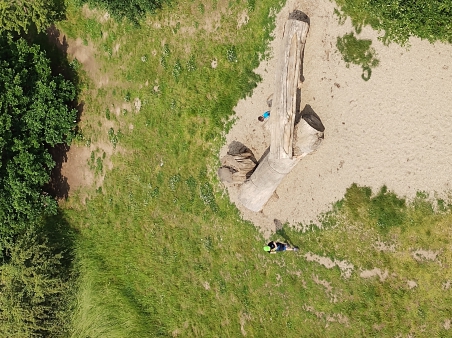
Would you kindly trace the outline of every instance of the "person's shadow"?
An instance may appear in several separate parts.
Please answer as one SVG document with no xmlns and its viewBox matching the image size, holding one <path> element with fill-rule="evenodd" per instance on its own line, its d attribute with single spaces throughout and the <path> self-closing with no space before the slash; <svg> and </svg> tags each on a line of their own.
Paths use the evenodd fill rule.
<svg viewBox="0 0 452 338">
<path fill-rule="evenodd" d="M 292 241 L 285 231 L 284 226 L 280 220 L 276 219 L 274 219 L 274 221 L 276 229 L 276 234 L 280 236 L 284 239 L 284 242 L 288 244 L 292 247 L 296 247 L 299 248 L 295 245 L 294 245 Z"/>
</svg>

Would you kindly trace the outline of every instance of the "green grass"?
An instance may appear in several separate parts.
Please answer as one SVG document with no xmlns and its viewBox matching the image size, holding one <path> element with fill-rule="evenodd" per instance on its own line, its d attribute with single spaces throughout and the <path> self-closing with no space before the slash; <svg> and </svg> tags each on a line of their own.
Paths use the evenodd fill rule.
<svg viewBox="0 0 452 338">
<path fill-rule="evenodd" d="M 340 8 L 343 16 L 349 16 L 358 32 L 365 25 L 370 25 L 373 29 L 384 32 L 381 38 L 384 43 L 388 44 L 392 42 L 398 43 L 402 45 L 407 44 L 410 37 L 415 36 L 432 42 L 439 41 L 450 43 L 452 42 L 452 26 L 450 18 L 452 11 L 452 0 L 406 1 L 399 1 L 375 0 L 371 1 L 361 0 L 337 0 L 335 1 Z"/>
<path fill-rule="evenodd" d="M 351 63 L 360 66 L 361 66 L 363 70 L 362 79 L 366 81 L 370 80 L 372 68 L 374 68 L 379 65 L 379 61 L 376 57 L 376 51 L 371 47 L 372 41 L 367 39 L 357 39 L 353 32 L 352 32 L 337 38 L 337 46 L 338 50 L 341 54 L 343 59 L 346 63 L 347 69 Z"/>
<path fill-rule="evenodd" d="M 343 337 L 415 335 L 420 336 L 445 336 L 444 321 L 452 317 L 450 310 L 451 294 L 442 288 L 452 276 L 446 266 L 452 264 L 450 249 L 452 216 L 447 202 L 438 203 L 443 212 L 434 212 L 434 207 L 421 193 L 412 204 L 404 201 L 385 188 L 375 194 L 367 188 L 352 186 L 330 214 L 323 215 L 323 229 L 311 226 L 304 232 L 285 227 L 274 236 L 300 246 L 300 251 L 268 256 L 261 248 L 266 243 L 253 225 L 242 220 L 236 208 L 229 202 L 216 178 L 217 154 L 237 101 L 252 91 L 259 78 L 253 71 L 265 55 L 270 33 L 274 27 L 272 13 L 282 5 L 269 1 L 226 2 L 182 1 L 147 18 L 139 28 L 126 22 L 92 22 L 70 3 L 67 21 L 61 22 L 58 27 L 73 39 L 79 37 L 95 48 L 95 61 L 101 73 L 111 80 L 100 88 L 86 73 L 81 99 L 86 103 L 77 143 L 99 146 L 87 164 L 94 171 L 107 172 L 101 189 L 75 194 L 63 206 L 68 221 L 77 232 L 75 263 L 79 271 L 71 324 L 71 337 L 154 337 L 158 336 L 249 337 Z M 349 277 L 336 265 L 330 269 L 306 258 L 307 253 L 354 266 Z M 105 171 L 102 144 L 115 145 L 112 171 Z M 440 252 L 435 261 L 413 259 L 413 252 L 420 249 Z M 360 277 L 361 270 L 388 270 L 386 279 Z M 237 18 L 246 8 L 250 21 L 237 32 Z M 122 108 L 133 103 L 136 97 L 142 102 L 140 111 Z M 380 241 L 395 251 L 378 251 Z M 409 289 L 409 280 L 417 282 L 417 287 Z M 217 69 L 210 66 L 213 59 L 218 61 Z M 218 28 L 202 29 L 217 22 Z"/>
</svg>

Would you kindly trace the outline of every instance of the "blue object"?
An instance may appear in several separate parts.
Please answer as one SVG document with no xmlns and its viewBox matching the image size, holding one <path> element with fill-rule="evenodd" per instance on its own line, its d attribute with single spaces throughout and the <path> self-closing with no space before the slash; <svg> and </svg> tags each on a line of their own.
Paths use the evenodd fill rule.
<svg viewBox="0 0 452 338">
<path fill-rule="evenodd" d="M 265 118 L 263 119 L 266 119 L 270 117 L 270 111 L 266 111 L 262 116 Z"/>
</svg>

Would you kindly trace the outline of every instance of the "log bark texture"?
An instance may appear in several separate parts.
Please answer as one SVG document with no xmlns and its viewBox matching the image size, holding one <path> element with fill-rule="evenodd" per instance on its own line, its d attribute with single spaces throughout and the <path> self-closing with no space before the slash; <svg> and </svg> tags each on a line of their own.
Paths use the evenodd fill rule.
<svg viewBox="0 0 452 338">
<path fill-rule="evenodd" d="M 300 107 L 301 98 L 302 66 L 303 51 L 309 27 L 309 19 L 302 11 L 294 11 L 290 16 L 284 27 L 282 50 L 280 51 L 275 82 L 275 90 L 272 100 L 271 116 L 269 120 L 271 137 L 270 151 L 260 162 L 252 175 L 240 188 L 239 199 L 242 204 L 249 209 L 256 212 L 260 211 L 279 185 L 282 180 L 293 168 L 306 153 L 294 157 L 293 151 L 294 147 L 294 128 L 295 116 Z"/>
</svg>

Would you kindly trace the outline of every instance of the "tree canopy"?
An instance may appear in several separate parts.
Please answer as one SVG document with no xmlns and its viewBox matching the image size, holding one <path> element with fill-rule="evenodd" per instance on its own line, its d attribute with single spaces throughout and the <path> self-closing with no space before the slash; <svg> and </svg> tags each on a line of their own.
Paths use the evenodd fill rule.
<svg viewBox="0 0 452 338">
<path fill-rule="evenodd" d="M 60 0 L 0 0 L 0 33 L 7 31 L 14 31 L 18 33 L 28 32 L 31 25 L 34 25 L 38 31 L 44 31 L 52 22 L 60 17 L 64 11 L 64 2 Z"/>
<path fill-rule="evenodd" d="M 32 225 L 13 239 L 5 242 L 3 246 L 3 257 L 0 267 L 0 273 L 2 280 L 0 287 L 0 337 L 67 337 L 68 322 L 67 317 L 70 313 L 67 308 L 71 294 L 73 272 L 72 263 L 72 233 L 68 231 L 68 226 L 61 214 L 51 219 L 41 219 L 38 224 Z"/>
<path fill-rule="evenodd" d="M 50 181 L 50 173 L 55 164 L 48 149 L 60 143 L 70 143 L 74 131 L 76 119 L 76 110 L 67 107 L 76 98 L 76 89 L 72 82 L 64 79 L 61 75 L 55 76 L 51 75 L 50 61 L 37 45 L 29 45 L 24 39 L 1 36 L 0 41 L 0 148 L 1 155 L 0 168 L 0 234 L 14 234 L 18 227 L 24 227 L 27 223 L 35 220 L 43 214 L 55 214 L 57 207 L 56 200 L 42 192 L 42 186 Z"/>
</svg>

